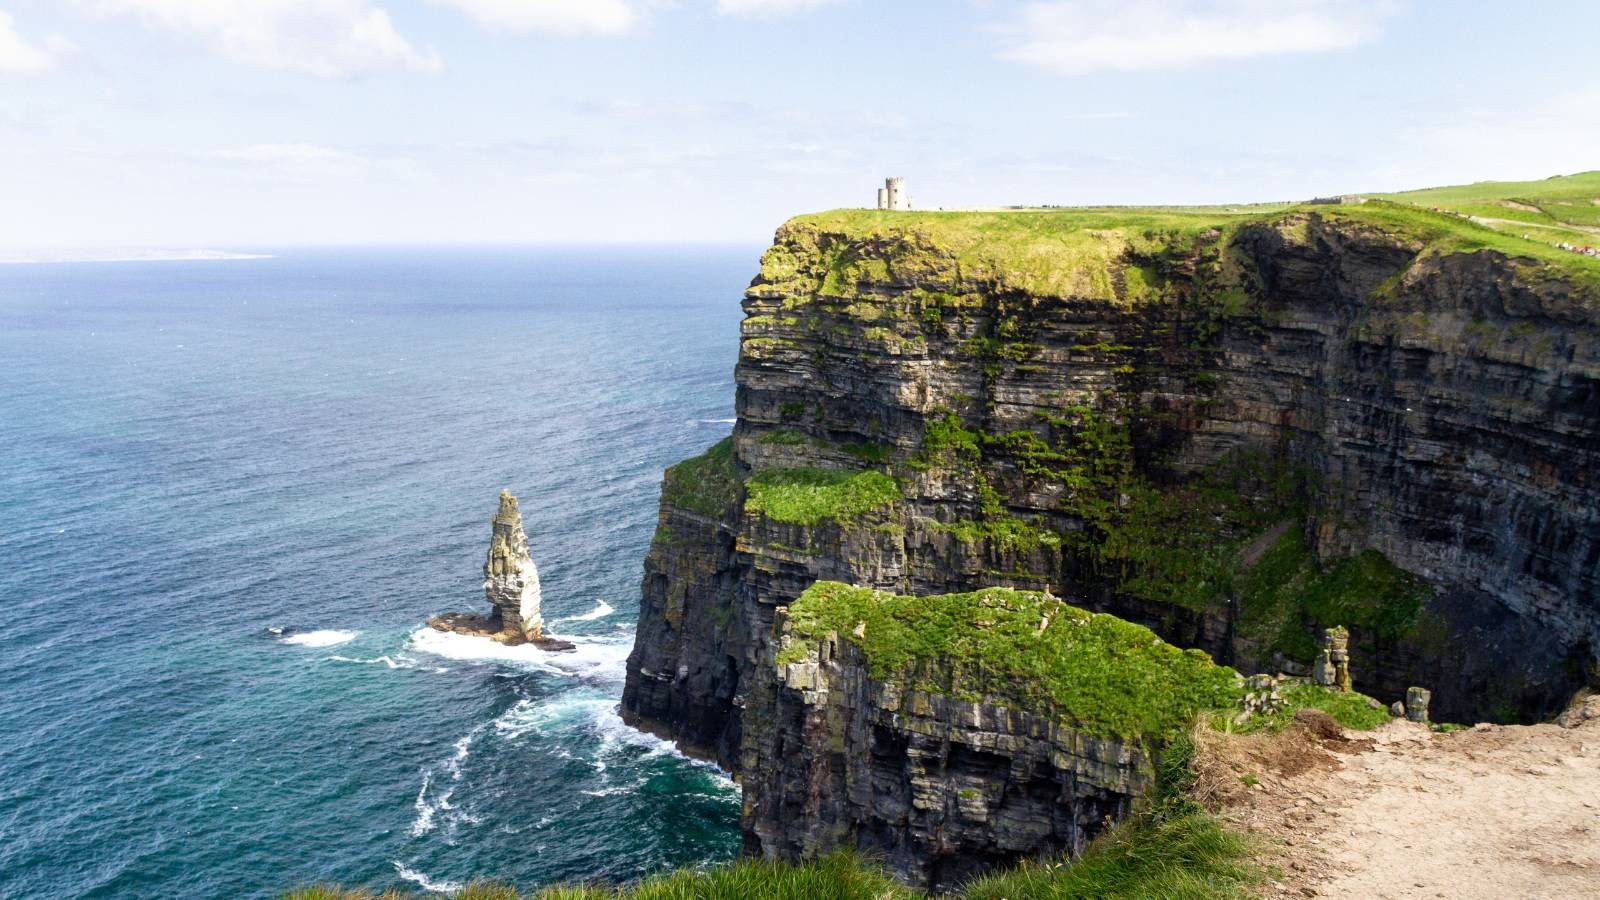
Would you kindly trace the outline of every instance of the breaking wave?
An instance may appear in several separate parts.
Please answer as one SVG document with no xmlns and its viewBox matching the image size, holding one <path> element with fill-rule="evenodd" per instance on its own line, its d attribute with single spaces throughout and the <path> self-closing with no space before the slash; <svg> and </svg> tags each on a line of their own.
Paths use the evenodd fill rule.
<svg viewBox="0 0 1600 900">
<path fill-rule="evenodd" d="M 464 887 L 464 883 L 448 881 L 434 881 L 425 874 L 412 869 L 397 860 L 391 862 L 400 878 L 416 884 L 424 890 L 429 892 L 451 894 L 461 891 Z"/>
<path fill-rule="evenodd" d="M 441 763 L 443 774 L 449 777 L 449 786 L 430 798 L 430 789 L 434 784 L 435 770 L 429 769 L 424 772 L 422 784 L 414 804 L 417 814 L 411 826 L 410 834 L 414 837 L 419 837 L 436 828 L 435 817 L 438 812 L 455 809 L 450 802 L 455 790 L 455 783 L 462 779 L 462 767 L 469 755 L 473 743 L 488 727 L 487 723 L 476 728 L 453 744 L 453 755 Z"/>
<path fill-rule="evenodd" d="M 599 600 L 595 608 L 587 613 L 553 620 L 557 622 L 568 622 L 593 621 L 610 615 L 615 612 L 615 608 L 603 600 Z"/>
<path fill-rule="evenodd" d="M 572 652 L 548 652 L 530 644 L 508 646 L 486 637 L 441 631 L 424 626 L 413 633 L 407 644 L 412 649 L 448 659 L 481 662 L 496 662 L 564 676 L 604 682 L 620 682 L 624 676 L 626 659 L 631 649 L 631 639 L 622 635 L 598 637 L 576 636 L 560 636 L 577 646 Z"/>
<path fill-rule="evenodd" d="M 345 643 L 354 639 L 358 633 L 354 631 L 345 630 L 325 629 L 293 634 L 280 638 L 283 643 L 316 648 L 333 646 Z"/>
</svg>

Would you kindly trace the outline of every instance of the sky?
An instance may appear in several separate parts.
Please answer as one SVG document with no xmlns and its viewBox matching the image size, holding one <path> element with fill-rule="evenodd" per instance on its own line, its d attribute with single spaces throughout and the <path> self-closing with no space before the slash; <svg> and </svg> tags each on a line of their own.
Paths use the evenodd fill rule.
<svg viewBox="0 0 1600 900">
<path fill-rule="evenodd" d="M 1589 3 L 1396 0 L 0 0 L 0 247 L 259 247 L 292 245 L 704 241 L 761 243 L 791 214 L 872 203 L 885 175 L 902 175 L 918 207 L 1263 202 L 1494 179 L 1524 179 L 1600 168 L 1600 9 Z"/>
</svg>

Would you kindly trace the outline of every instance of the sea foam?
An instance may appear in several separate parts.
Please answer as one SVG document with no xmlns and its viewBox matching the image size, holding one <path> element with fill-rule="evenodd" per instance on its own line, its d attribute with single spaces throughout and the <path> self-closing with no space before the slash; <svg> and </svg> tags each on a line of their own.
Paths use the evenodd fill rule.
<svg viewBox="0 0 1600 900">
<path fill-rule="evenodd" d="M 604 600 L 599 600 L 595 608 L 587 613 L 553 620 L 557 622 L 593 621 L 612 614 L 616 610 Z"/>
<path fill-rule="evenodd" d="M 401 878 L 416 884 L 424 890 L 429 892 L 451 894 L 461 891 L 465 885 L 459 882 L 432 880 L 425 874 L 412 869 L 398 861 L 392 861 L 392 864 Z"/>
<path fill-rule="evenodd" d="M 504 663 L 518 667 L 589 680 L 607 682 L 620 682 L 624 677 L 626 659 L 631 648 L 631 641 L 625 636 L 592 637 L 573 635 L 558 636 L 576 645 L 573 651 L 547 652 L 531 644 L 509 646 L 485 637 L 450 632 L 424 627 L 414 631 L 409 640 L 410 649 L 454 660 Z"/>
<path fill-rule="evenodd" d="M 301 646 L 318 648 L 339 645 L 354 639 L 358 633 L 354 631 L 329 629 L 324 629 L 290 635 L 281 639 L 285 643 Z"/>
</svg>

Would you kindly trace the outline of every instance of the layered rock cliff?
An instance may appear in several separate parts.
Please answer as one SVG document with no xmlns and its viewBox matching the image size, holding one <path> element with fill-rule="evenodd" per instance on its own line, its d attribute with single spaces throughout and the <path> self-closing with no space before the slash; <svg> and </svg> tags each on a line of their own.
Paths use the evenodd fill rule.
<svg viewBox="0 0 1600 900">
<path fill-rule="evenodd" d="M 489 638 L 510 645 L 531 643 L 547 651 L 569 651 L 575 649 L 575 644 L 545 636 L 541 605 L 542 596 L 538 573 L 530 552 L 517 499 L 507 491 L 501 491 L 497 512 L 491 521 L 491 535 L 483 569 L 483 589 L 492 611 L 487 617 L 466 613 L 447 613 L 431 618 L 428 624 L 435 629 Z"/>
<path fill-rule="evenodd" d="M 1197 710 L 1233 705 L 1242 691 L 1236 674 L 1195 651 L 1180 651 L 1136 625 L 1074 608 L 1049 595 L 1004 589 L 931 597 L 896 596 L 820 581 L 791 606 L 780 608 L 772 655 L 758 669 L 748 697 L 741 771 L 745 788 L 746 852 L 771 858 L 810 859 L 843 845 L 865 849 L 909 884 L 941 891 L 1023 856 L 1077 851 L 1147 794 L 1155 781 L 1154 759 L 1167 735 L 1186 726 Z"/>
<path fill-rule="evenodd" d="M 1596 274 L 1478 248 L 1423 216 L 1378 206 L 1249 216 L 1120 213 L 826 214 L 786 223 L 746 295 L 733 439 L 667 473 L 623 705 L 624 716 L 740 771 L 787 732 L 751 710 L 788 676 L 775 668 L 776 612 L 820 578 L 907 594 L 943 594 L 999 585 L 1051 590 L 1076 604 L 1116 614 L 1246 671 L 1298 671 L 1312 660 L 1321 627 L 1348 626 L 1356 688 L 1392 702 L 1414 683 L 1432 687 L 1436 719 L 1531 719 L 1554 710 L 1595 671 L 1600 629 L 1600 346 Z M 746 781 L 746 839 L 769 846 L 779 781 Z M 828 694 L 858 698 L 860 722 L 910 741 L 906 723 L 844 674 Z M 938 736 L 941 754 L 962 741 Z"/>
</svg>

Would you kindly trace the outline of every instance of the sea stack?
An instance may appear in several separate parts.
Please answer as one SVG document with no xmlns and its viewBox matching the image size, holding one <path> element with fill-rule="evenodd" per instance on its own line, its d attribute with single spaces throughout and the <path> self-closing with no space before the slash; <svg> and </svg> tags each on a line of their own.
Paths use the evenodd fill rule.
<svg viewBox="0 0 1600 900">
<path fill-rule="evenodd" d="M 543 632 L 544 621 L 540 612 L 541 590 L 537 570 L 531 556 L 517 500 L 510 492 L 502 490 L 498 512 L 493 516 L 490 545 L 485 559 L 483 589 L 493 609 L 489 617 L 460 613 L 446 613 L 430 619 L 428 624 L 435 629 L 487 637 L 508 645 L 531 643 L 546 651 L 568 651 L 576 649 L 574 644 L 545 636 Z"/>
<path fill-rule="evenodd" d="M 499 509 L 492 521 L 492 535 L 484 566 L 484 592 L 494 609 L 491 621 L 499 626 L 496 631 L 519 637 L 524 641 L 537 641 L 543 638 L 543 620 L 540 613 L 541 593 L 538 573 L 530 554 L 517 499 L 508 491 L 502 490 Z"/>
</svg>

